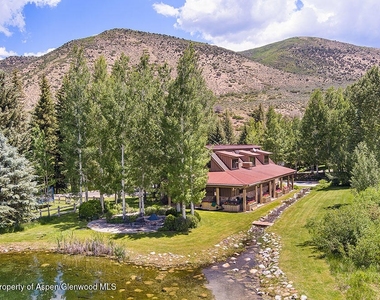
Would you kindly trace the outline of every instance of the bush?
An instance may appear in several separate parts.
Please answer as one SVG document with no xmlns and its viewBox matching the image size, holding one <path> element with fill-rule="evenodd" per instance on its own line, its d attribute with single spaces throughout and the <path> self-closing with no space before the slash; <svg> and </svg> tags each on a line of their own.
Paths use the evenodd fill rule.
<svg viewBox="0 0 380 300">
<path fill-rule="evenodd" d="M 176 217 L 174 215 L 170 214 L 166 216 L 163 227 L 162 228 L 163 231 L 175 231 L 175 223 Z"/>
<path fill-rule="evenodd" d="M 364 234 L 370 222 L 369 216 L 365 213 L 363 209 L 353 205 L 349 205 L 330 211 L 319 221 L 311 220 L 307 222 L 307 227 L 312 237 L 312 241 L 317 248 L 325 253 L 340 256 L 346 256 L 356 245 L 358 241 Z"/>
<path fill-rule="evenodd" d="M 185 219 L 181 216 L 180 216 L 175 219 L 175 231 L 180 232 L 188 232 L 189 228 L 190 222 L 188 218 Z"/>
<path fill-rule="evenodd" d="M 316 185 L 316 190 L 323 190 L 327 189 L 330 185 L 331 183 L 324 179 L 320 179 L 322 180 L 319 180 L 317 187 Z"/>
<path fill-rule="evenodd" d="M 188 225 L 188 229 L 197 228 L 199 223 L 199 219 L 194 215 L 190 215 L 192 214 L 188 215 L 187 216 L 187 220 L 186 218 Z"/>
<path fill-rule="evenodd" d="M 175 216 L 176 218 L 179 214 L 175 208 L 171 208 L 169 209 L 165 212 L 165 214 L 166 216 L 171 215 Z"/>
<path fill-rule="evenodd" d="M 89 201 L 82 203 L 79 208 L 79 216 L 81 219 L 92 220 L 97 219 L 100 217 L 102 213 L 102 209 L 100 201 L 96 200 L 89 200 Z"/>
<path fill-rule="evenodd" d="M 199 223 L 201 221 L 201 217 L 199 213 L 196 211 L 194 211 L 194 216 L 198 219 Z"/>
</svg>

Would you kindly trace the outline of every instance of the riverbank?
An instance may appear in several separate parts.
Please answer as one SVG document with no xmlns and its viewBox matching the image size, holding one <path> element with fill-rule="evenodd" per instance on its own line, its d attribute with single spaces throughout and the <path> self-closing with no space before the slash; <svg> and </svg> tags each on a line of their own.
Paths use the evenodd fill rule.
<svg viewBox="0 0 380 300">
<path fill-rule="evenodd" d="M 266 233 L 263 227 L 253 225 L 249 232 L 251 240 L 245 251 L 241 253 L 236 253 L 224 262 L 216 264 L 203 270 L 208 282 L 207 287 L 211 289 L 214 295 L 216 300 L 241 299 L 265 300 L 266 299 L 282 299 L 286 300 L 295 299 L 299 299 L 306 300 L 308 296 L 299 294 L 297 290 L 293 287 L 293 283 L 287 279 L 286 275 L 279 267 L 279 257 L 281 249 L 281 242 L 279 237 L 272 233 Z M 288 207 L 309 193 L 309 188 L 305 188 L 296 193 L 292 198 L 285 201 L 279 206 L 275 208 L 264 217 L 260 218 L 260 221 L 266 223 L 274 223 Z"/>
</svg>

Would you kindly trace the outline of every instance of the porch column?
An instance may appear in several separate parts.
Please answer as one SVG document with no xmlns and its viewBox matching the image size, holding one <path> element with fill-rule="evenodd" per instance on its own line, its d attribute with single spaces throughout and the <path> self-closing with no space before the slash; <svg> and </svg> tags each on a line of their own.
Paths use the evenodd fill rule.
<svg viewBox="0 0 380 300">
<path fill-rule="evenodd" d="M 243 212 L 246 212 L 247 208 L 246 210 L 246 203 L 247 205 L 246 201 L 247 197 L 246 196 L 246 188 L 244 188 L 243 191 Z"/>
<path fill-rule="evenodd" d="M 216 198 L 216 202 L 219 207 L 220 205 L 220 191 L 218 186 L 216 189 L 216 196 L 215 194 Z"/>
<path fill-rule="evenodd" d="M 262 194 L 263 186 L 261 182 L 260 184 L 260 188 L 259 199 L 259 203 L 262 203 Z"/>
<path fill-rule="evenodd" d="M 292 191 L 294 188 L 294 174 L 292 174 Z"/>
<path fill-rule="evenodd" d="M 255 199 L 256 203 L 259 203 L 258 199 L 259 201 L 258 196 L 258 188 L 256 184 L 255 186 Z"/>
<path fill-rule="evenodd" d="M 287 185 L 289 189 L 290 184 L 289 180 L 290 182 L 290 178 L 288 174 L 287 179 Z"/>
<path fill-rule="evenodd" d="M 280 187 L 282 190 L 283 186 L 283 179 L 281 176 L 280 181 Z"/>
<path fill-rule="evenodd" d="M 276 183 L 274 178 L 273 183 L 273 188 L 272 186 L 273 190 L 273 197 L 275 197 L 276 187 Z"/>
<path fill-rule="evenodd" d="M 268 185 L 269 183 L 269 186 L 268 191 L 271 198 L 275 196 L 273 195 L 272 194 L 272 190 L 273 192 L 272 185 L 272 181 L 269 181 Z"/>
</svg>

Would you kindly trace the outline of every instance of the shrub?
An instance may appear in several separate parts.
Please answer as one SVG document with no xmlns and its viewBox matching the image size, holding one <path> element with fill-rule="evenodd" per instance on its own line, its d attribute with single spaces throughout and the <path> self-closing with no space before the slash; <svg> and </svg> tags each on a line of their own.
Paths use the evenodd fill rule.
<svg viewBox="0 0 380 300">
<path fill-rule="evenodd" d="M 353 205 L 349 205 L 329 212 L 319 221 L 311 220 L 307 222 L 307 227 L 312 237 L 312 241 L 317 248 L 327 254 L 342 256 L 346 256 L 356 245 L 358 241 L 363 235 L 370 222 L 368 215 L 361 209 Z"/>
<path fill-rule="evenodd" d="M 167 210 L 165 214 L 166 216 L 171 215 L 175 216 L 176 218 L 179 214 L 175 208 L 171 208 Z"/>
<path fill-rule="evenodd" d="M 180 232 L 188 232 L 189 228 L 190 222 L 188 218 L 185 219 L 181 216 L 180 216 L 175 219 L 175 231 Z"/>
<path fill-rule="evenodd" d="M 196 211 L 194 211 L 194 216 L 198 219 L 199 223 L 201 221 L 201 217 L 199 213 Z"/>
<path fill-rule="evenodd" d="M 316 186 L 316 190 L 323 190 L 327 189 L 330 185 L 331 183 L 324 179 L 320 179 L 318 183 L 320 183 Z"/>
<path fill-rule="evenodd" d="M 176 217 L 174 215 L 170 214 L 166 216 L 163 227 L 162 228 L 163 231 L 175 231 L 175 223 Z"/>
<path fill-rule="evenodd" d="M 188 215 L 187 216 L 187 220 L 186 218 L 188 225 L 188 229 L 190 229 L 198 227 L 199 221 L 199 219 L 194 215 L 190 215 L 192 214 Z"/>
<path fill-rule="evenodd" d="M 82 203 L 79 208 L 79 217 L 83 219 L 90 220 L 98 219 L 102 213 L 102 208 L 99 200 L 90 200 L 89 201 Z"/>
</svg>

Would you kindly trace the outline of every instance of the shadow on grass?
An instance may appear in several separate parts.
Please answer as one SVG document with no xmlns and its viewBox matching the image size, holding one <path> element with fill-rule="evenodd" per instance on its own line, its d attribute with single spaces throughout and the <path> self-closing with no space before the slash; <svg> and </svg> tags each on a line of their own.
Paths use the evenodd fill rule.
<svg viewBox="0 0 380 300">
<path fill-rule="evenodd" d="M 38 223 L 41 225 L 52 225 L 56 228 L 62 230 L 62 231 L 72 229 L 72 230 L 77 229 L 87 228 L 87 221 L 83 221 L 79 219 L 78 214 L 74 213 L 67 213 L 69 214 L 64 214 L 59 217 L 57 216 L 53 216 L 47 217 L 49 216 L 42 217 L 38 219 Z"/>
<path fill-rule="evenodd" d="M 121 239 L 127 237 L 131 240 L 138 240 L 144 238 L 155 238 L 157 239 L 167 237 L 171 238 L 172 237 L 180 235 L 187 235 L 190 233 L 188 232 L 183 232 L 163 231 L 156 231 L 158 232 L 143 233 L 145 232 L 131 233 L 124 233 L 114 234 L 113 237 L 114 240 Z"/>
<path fill-rule="evenodd" d="M 348 203 L 337 203 L 339 204 L 335 204 L 330 206 L 328 206 L 323 209 L 329 210 L 333 210 L 340 209 L 341 207 L 349 205 Z"/>
<path fill-rule="evenodd" d="M 321 251 L 317 249 L 317 248 L 311 240 L 308 240 L 301 243 L 296 244 L 297 247 L 305 248 L 309 248 L 311 250 L 312 254 L 313 255 L 309 255 L 310 258 L 314 258 L 319 260 L 321 259 L 325 259 L 326 257 L 324 253 L 321 253 Z"/>
</svg>

